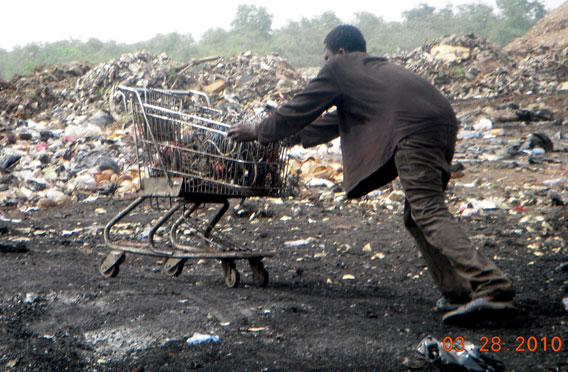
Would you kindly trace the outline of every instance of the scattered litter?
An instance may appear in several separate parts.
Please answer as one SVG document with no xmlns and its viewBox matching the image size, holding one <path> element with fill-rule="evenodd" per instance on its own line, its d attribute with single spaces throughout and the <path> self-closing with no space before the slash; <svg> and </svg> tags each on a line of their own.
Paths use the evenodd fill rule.
<svg viewBox="0 0 568 372">
<path fill-rule="evenodd" d="M 474 372 L 497 372 L 504 371 L 505 367 L 501 360 L 492 354 L 487 352 L 483 352 L 471 342 L 465 341 L 459 344 L 454 344 L 452 338 L 451 343 L 443 344 L 431 336 L 426 336 L 419 344 L 417 351 L 422 354 L 427 361 L 442 368 L 451 368 Z"/>
<path fill-rule="evenodd" d="M 103 208 L 96 208 L 95 211 L 96 214 L 106 214 L 106 210 Z"/>
<path fill-rule="evenodd" d="M 19 360 L 20 359 L 11 359 L 13 360 L 9 360 L 6 364 L 6 367 L 9 368 L 13 368 L 18 364 Z"/>
<path fill-rule="evenodd" d="M 473 129 L 477 131 L 483 132 L 491 130 L 493 128 L 493 124 L 491 120 L 487 118 L 481 118 L 478 122 L 473 125 Z"/>
<path fill-rule="evenodd" d="M 27 294 L 26 292 L 23 302 L 27 304 L 30 304 L 36 301 L 39 297 L 38 295 L 32 292 L 28 292 Z"/>
<path fill-rule="evenodd" d="M 298 247 L 307 245 L 312 244 L 316 242 L 316 238 L 312 237 L 308 237 L 310 238 L 294 240 L 290 241 L 285 241 L 284 244 L 285 247 Z"/>
<path fill-rule="evenodd" d="M 376 253 L 369 259 L 374 260 L 379 259 L 383 259 L 385 258 L 385 254 L 381 252 L 378 252 Z"/>
<path fill-rule="evenodd" d="M 203 334 L 196 332 L 191 337 L 186 340 L 187 344 L 191 346 L 203 343 L 211 342 L 216 343 L 220 341 L 219 337 L 220 336 Z"/>
<path fill-rule="evenodd" d="M 548 153 L 549 152 L 553 151 L 554 147 L 552 140 L 544 133 L 534 133 L 529 136 L 527 143 L 528 149 L 541 149 Z"/>
<path fill-rule="evenodd" d="M 325 186 L 323 187 L 333 188 L 335 185 L 335 183 L 326 179 L 320 178 L 313 178 L 307 182 L 307 186 L 310 187 L 320 187 Z"/>
<path fill-rule="evenodd" d="M 248 331 L 251 332 L 259 332 L 268 330 L 268 327 L 264 327 L 266 326 L 262 327 L 254 327 L 248 328 Z"/>
</svg>

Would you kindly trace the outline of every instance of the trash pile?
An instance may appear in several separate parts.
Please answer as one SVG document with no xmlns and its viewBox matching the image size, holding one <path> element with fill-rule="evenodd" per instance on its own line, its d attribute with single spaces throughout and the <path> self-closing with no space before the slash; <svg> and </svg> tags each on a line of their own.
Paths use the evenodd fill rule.
<svg viewBox="0 0 568 372">
<path fill-rule="evenodd" d="M 247 52 L 234 57 L 221 57 L 200 65 L 193 64 L 183 73 L 186 83 L 181 85 L 179 80 L 170 85 L 170 89 L 180 89 L 189 88 L 210 94 L 212 99 L 211 104 L 224 110 L 241 114 L 245 111 L 254 110 L 249 114 L 254 116 L 254 111 L 262 110 L 267 105 L 274 107 L 287 100 L 306 86 L 307 81 L 289 65 L 285 59 L 276 54 L 265 56 L 260 56 Z M 193 77 L 188 80 L 187 75 Z M 194 80 L 194 84 L 190 85 Z"/>
<path fill-rule="evenodd" d="M 140 51 L 133 53 L 127 53 L 118 58 L 93 66 L 89 64 L 75 62 L 63 65 L 38 68 L 25 76 L 16 76 L 9 82 L 2 82 L 0 92 L 0 123 L 7 123 L 19 120 L 56 121 L 58 125 L 64 126 L 73 121 L 76 116 L 88 115 L 99 109 L 105 109 L 116 115 L 124 112 L 122 96 L 116 88 L 120 85 L 131 87 L 203 91 L 211 96 L 211 105 L 218 108 L 240 112 L 250 109 L 262 109 L 268 102 L 275 104 L 290 97 L 306 85 L 306 79 L 289 66 L 285 59 L 275 54 L 266 56 L 261 56 L 248 52 L 236 56 L 222 57 L 210 57 L 194 60 L 181 66 L 175 66 L 172 60 L 164 53 L 156 56 L 147 51 Z"/>
<path fill-rule="evenodd" d="M 117 89 L 120 85 L 133 87 L 200 91 L 207 92 L 211 106 L 251 118 L 259 117 L 266 109 L 275 107 L 305 86 L 306 81 L 279 55 L 259 56 L 249 52 L 230 57 L 210 57 L 192 61 L 182 66 L 175 66 L 166 54 L 155 56 L 146 51 L 125 54 L 118 58 L 95 66 L 81 63 L 73 63 L 36 69 L 28 75 L 15 77 L 1 86 L 0 95 L 0 204 L 4 206 L 17 206 L 25 208 L 47 208 L 54 205 L 105 195 L 123 196 L 135 193 L 139 189 L 140 177 L 135 158 L 135 149 L 130 115 L 125 112 L 123 94 Z"/>
<path fill-rule="evenodd" d="M 392 61 L 403 65 L 417 73 L 433 83 L 450 99 L 488 98 L 506 95 L 528 95 L 560 92 L 568 90 L 568 70 L 565 65 L 568 57 L 556 52 L 540 53 L 532 53 L 526 56 L 517 56 L 517 58 L 500 50 L 496 45 L 485 39 L 472 34 L 460 34 L 447 36 L 428 42 L 410 52 L 388 56 Z"/>
<path fill-rule="evenodd" d="M 27 75 L 23 76 L 16 75 L 10 82 L 3 82 L 0 86 L 0 123 L 5 122 L 31 118 L 37 115 L 36 120 L 50 120 L 54 114 L 59 112 L 63 109 L 67 110 L 72 109 L 75 101 L 75 83 L 78 78 L 83 75 L 91 68 L 91 64 L 80 62 L 74 62 L 60 65 L 37 68 Z"/>
</svg>

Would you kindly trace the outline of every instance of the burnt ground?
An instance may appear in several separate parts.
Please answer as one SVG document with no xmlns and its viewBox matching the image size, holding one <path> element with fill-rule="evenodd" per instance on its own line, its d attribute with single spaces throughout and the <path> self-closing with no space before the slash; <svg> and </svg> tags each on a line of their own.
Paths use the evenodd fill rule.
<svg viewBox="0 0 568 372">
<path fill-rule="evenodd" d="M 247 261 L 236 261 L 242 284 L 232 289 L 225 286 L 221 264 L 215 260 L 189 260 L 180 276 L 170 277 L 161 272 L 162 259 L 128 254 L 117 278 L 102 278 L 97 266 L 108 252 L 101 233 L 105 224 L 132 200 L 100 198 L 42 211 L 3 210 L 10 221 L 0 222 L 3 251 L 0 255 L 0 370 L 15 371 L 401 371 L 411 370 L 436 371 L 440 368 L 418 360 L 416 348 L 424 337 L 463 339 L 488 348 L 499 338 L 493 352 L 505 365 L 507 371 L 568 371 L 568 338 L 567 313 L 561 302 L 568 293 L 567 248 L 545 239 L 555 236 L 567 240 L 567 207 L 547 202 L 547 189 L 521 185 L 566 176 L 566 150 L 548 153 L 545 161 L 530 165 L 523 156 L 510 163 L 501 161 L 465 162 L 465 177 L 453 181 L 448 194 L 448 204 L 480 251 L 496 260 L 515 282 L 520 316 L 503 324 L 490 324 L 478 329 L 449 327 L 441 323 L 441 312 L 432 311 L 439 294 L 409 234 L 403 229 L 401 203 L 387 204 L 378 199 L 348 201 L 330 189 L 300 188 L 295 196 L 283 200 L 255 198 L 234 201 L 218 227 L 223 233 L 257 251 L 268 251 L 275 255 L 263 260 L 271 278 L 266 288 L 254 287 Z M 518 187 L 529 201 L 519 211 L 510 206 L 465 217 L 456 214 L 461 203 L 471 198 L 511 195 L 510 187 Z M 482 148 L 501 147 L 525 134 L 536 131 L 553 134 L 566 128 L 549 125 L 508 127 L 511 137 L 472 140 Z M 140 222 L 160 215 L 151 208 L 144 208 L 120 227 L 134 239 L 145 232 Z M 196 332 L 217 335 L 220 341 L 188 346 L 186 340 Z M 465 160 L 463 143 L 458 148 L 457 158 Z M 459 186 L 477 180 L 474 188 Z M 535 223 L 522 222 L 524 215 Z M 396 182 L 385 193 L 397 188 Z"/>
</svg>

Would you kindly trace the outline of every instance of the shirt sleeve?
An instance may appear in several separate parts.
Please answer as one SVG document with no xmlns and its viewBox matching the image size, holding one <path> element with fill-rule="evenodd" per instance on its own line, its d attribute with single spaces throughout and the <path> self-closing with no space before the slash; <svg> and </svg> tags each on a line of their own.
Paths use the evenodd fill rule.
<svg viewBox="0 0 568 372">
<path fill-rule="evenodd" d="M 312 147 L 320 144 L 327 143 L 331 141 L 339 136 L 339 119 L 336 109 L 335 111 L 327 113 L 317 119 L 299 131 L 296 135 L 297 138 L 304 148 Z"/>
<path fill-rule="evenodd" d="M 336 80 L 331 72 L 330 64 L 328 62 L 320 71 L 317 77 L 312 80 L 304 90 L 296 95 L 289 101 L 283 105 L 274 113 L 269 117 L 260 123 L 256 128 L 257 137 L 260 142 L 264 144 L 282 139 L 298 132 L 322 115 L 326 110 L 340 102 L 341 94 Z"/>
</svg>

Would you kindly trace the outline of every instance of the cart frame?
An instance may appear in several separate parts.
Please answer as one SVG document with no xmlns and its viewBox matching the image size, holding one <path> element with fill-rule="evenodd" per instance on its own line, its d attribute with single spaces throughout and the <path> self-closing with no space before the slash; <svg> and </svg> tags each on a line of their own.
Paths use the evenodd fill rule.
<svg viewBox="0 0 568 372">
<path fill-rule="evenodd" d="M 282 197 L 287 195 L 288 148 L 280 142 L 262 146 L 256 142 L 241 144 L 228 139 L 226 131 L 233 123 L 247 119 L 238 115 L 211 108 L 209 97 L 201 92 L 135 88 L 120 86 L 119 90 L 122 96 L 126 111 L 132 115 L 141 195 L 111 219 L 104 228 L 104 239 L 111 252 L 99 263 L 99 273 L 108 278 L 118 275 L 120 266 L 125 260 L 125 253 L 165 258 L 162 269 L 166 275 L 175 276 L 180 275 L 186 262 L 192 259 L 218 259 L 222 265 L 225 283 L 230 289 L 239 285 L 240 277 L 235 261 L 241 259 L 248 260 L 255 285 L 260 287 L 268 285 L 268 272 L 264 267 L 263 258 L 274 256 L 269 252 L 257 252 L 213 231 L 215 227 L 230 207 L 229 198 L 264 197 Z M 144 242 L 114 238 L 113 232 L 119 230 L 120 222 L 146 203 L 157 204 L 165 200 L 170 205 L 150 227 Z M 210 221 L 197 221 L 194 213 L 205 204 L 214 204 L 219 206 Z M 180 238 L 186 227 L 191 228 L 194 235 L 199 237 L 200 244 L 189 244 Z M 157 232 L 167 226 L 169 230 L 167 242 L 157 242 L 155 238 Z"/>
</svg>

